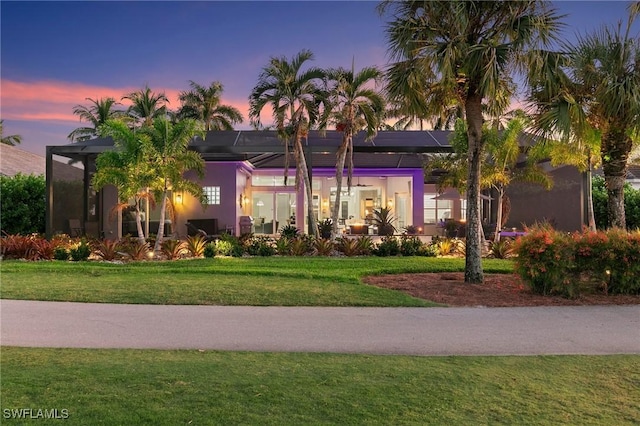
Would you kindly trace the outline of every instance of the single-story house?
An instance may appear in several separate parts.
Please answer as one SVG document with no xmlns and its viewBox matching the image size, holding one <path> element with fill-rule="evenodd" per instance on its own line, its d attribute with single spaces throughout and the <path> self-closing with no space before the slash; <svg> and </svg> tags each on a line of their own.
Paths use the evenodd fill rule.
<svg viewBox="0 0 640 426">
<path fill-rule="evenodd" d="M 294 225 L 302 231 L 307 230 L 306 203 L 312 202 L 314 214 L 319 221 L 329 218 L 336 196 L 335 169 L 336 153 L 343 135 L 338 131 L 310 132 L 304 143 L 307 162 L 312 175 L 313 199 L 307 201 L 302 184 L 295 189 L 295 164 L 292 157 L 287 186 L 284 182 L 284 144 L 273 131 L 211 131 L 204 139 L 195 138 L 189 148 L 200 153 L 205 161 L 205 177 L 200 181 L 209 202 L 203 206 L 187 193 L 172 193 L 175 213 L 169 227 L 173 235 L 184 236 L 189 233 L 188 223 L 207 226 L 207 233 L 229 232 L 238 235 L 247 231 L 269 235 L 276 234 L 285 225 Z M 372 142 L 366 142 L 364 132 L 354 136 L 354 167 L 352 188 L 348 192 L 344 178 L 340 202 L 339 227 L 345 232 L 369 233 L 376 231 L 370 224 L 372 210 L 381 207 L 391 207 L 399 231 L 412 224 L 426 235 L 437 235 L 442 232 L 438 224 L 448 219 L 466 220 L 466 201 L 454 189 L 439 193 L 434 182 L 426 181 L 423 170 L 423 154 L 450 152 L 449 131 L 381 131 Z M 67 233 L 69 220 L 79 220 L 84 224 L 85 232 L 107 238 L 117 238 L 134 230 L 131 226 L 132 217 L 125 212 L 116 214 L 113 209 L 117 200 L 116 188 L 106 188 L 96 194 L 89 183 L 95 170 L 95 159 L 100 153 L 113 148 L 113 141 L 107 137 L 68 145 L 47 147 L 47 234 Z M 509 190 L 512 208 L 508 226 L 521 227 L 523 223 L 546 219 L 553 220 L 561 229 L 572 230 L 581 228 L 584 222 L 583 181 L 581 175 L 573 168 L 560 168 L 552 171 L 559 180 L 554 191 L 532 189 L 528 186 L 514 187 Z M 83 165 L 83 178 L 62 186 L 52 165 L 54 155 L 65 157 Z M 483 198 L 483 222 L 488 225 L 495 221 L 495 204 L 488 192 Z M 157 228 L 158 211 L 145 205 L 145 228 L 153 234 Z M 69 196 L 82 199 L 79 208 L 65 208 Z M 518 199 L 521 193 L 528 195 Z"/>
</svg>

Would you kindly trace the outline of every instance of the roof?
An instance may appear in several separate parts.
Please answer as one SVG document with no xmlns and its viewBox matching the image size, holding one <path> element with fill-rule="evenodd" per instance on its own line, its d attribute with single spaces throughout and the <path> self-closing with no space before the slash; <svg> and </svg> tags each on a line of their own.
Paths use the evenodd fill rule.
<svg viewBox="0 0 640 426">
<path fill-rule="evenodd" d="M 421 160 L 418 154 L 434 152 L 449 152 L 451 147 L 448 141 L 449 131 L 380 131 L 372 141 L 366 141 L 366 132 L 360 132 L 353 137 L 354 152 L 359 153 L 354 159 L 356 167 L 382 167 L 421 168 Z M 258 168 L 283 168 L 285 146 L 275 131 L 212 131 L 207 133 L 206 139 L 196 138 L 191 142 L 190 148 L 200 153 L 206 161 L 248 161 Z M 315 167 L 335 167 L 335 155 L 342 140 L 342 133 L 337 131 L 311 131 L 302 143 L 312 155 L 311 163 Z M 52 154 L 60 155 L 77 160 L 83 157 L 95 155 L 113 148 L 113 141 L 109 138 L 100 138 L 61 146 L 52 146 L 48 147 Z"/>
<path fill-rule="evenodd" d="M 12 177 L 19 173 L 26 175 L 44 175 L 45 171 L 45 158 L 36 154 L 11 146 L 4 144 L 0 144 L 0 175 Z"/>
</svg>

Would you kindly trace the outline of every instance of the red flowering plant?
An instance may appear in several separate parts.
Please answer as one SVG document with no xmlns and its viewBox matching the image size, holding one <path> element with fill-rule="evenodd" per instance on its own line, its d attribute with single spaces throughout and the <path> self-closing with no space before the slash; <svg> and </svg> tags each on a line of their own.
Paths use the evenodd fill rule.
<svg viewBox="0 0 640 426">
<path fill-rule="evenodd" d="M 575 297 L 577 290 L 576 286 L 577 282 L 574 278 L 575 265 L 574 244 L 570 235 L 556 231 L 549 225 L 535 225 L 534 227 L 527 229 L 527 234 L 517 239 L 514 246 L 514 251 L 517 255 L 515 262 L 515 270 L 534 293 L 547 295 L 552 294 L 559 294 L 569 297 Z"/>
<path fill-rule="evenodd" d="M 631 294 L 640 294 L 640 231 L 629 233 L 622 229 L 613 228 L 607 231 L 607 236 L 609 241 L 608 248 L 610 258 L 609 262 L 600 267 L 606 267 L 605 272 L 609 277 L 606 289 L 608 293 Z"/>
<path fill-rule="evenodd" d="M 612 262 L 611 253 L 609 249 L 609 239 L 607 234 L 603 232 L 584 229 L 583 232 L 577 232 L 573 234 L 574 247 L 575 253 L 575 278 L 580 281 L 583 285 L 592 289 L 606 288 L 608 282 L 609 276 L 606 272 Z"/>
</svg>

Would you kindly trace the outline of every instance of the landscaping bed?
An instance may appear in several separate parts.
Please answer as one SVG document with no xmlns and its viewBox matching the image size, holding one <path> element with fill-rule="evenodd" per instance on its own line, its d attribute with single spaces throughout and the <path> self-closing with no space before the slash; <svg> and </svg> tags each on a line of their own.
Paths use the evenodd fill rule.
<svg viewBox="0 0 640 426">
<path fill-rule="evenodd" d="M 448 272 L 446 273 L 418 273 L 368 276 L 362 279 L 367 284 L 379 287 L 401 291 L 415 297 L 450 306 L 476 306 L 499 307 L 537 306 L 596 305 L 609 305 L 640 304 L 640 295 L 607 295 L 603 293 L 583 294 L 573 300 L 560 296 L 545 296 L 532 293 L 516 274 L 485 274 L 485 280 L 483 284 L 469 284 L 464 282 L 464 272 Z"/>
</svg>

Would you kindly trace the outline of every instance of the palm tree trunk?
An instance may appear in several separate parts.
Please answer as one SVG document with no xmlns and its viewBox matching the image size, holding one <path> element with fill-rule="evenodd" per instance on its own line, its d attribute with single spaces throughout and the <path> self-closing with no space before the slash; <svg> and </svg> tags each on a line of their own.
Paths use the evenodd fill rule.
<svg viewBox="0 0 640 426">
<path fill-rule="evenodd" d="M 483 283 L 482 256 L 482 247 L 480 235 L 481 222 L 480 217 L 480 192 L 481 162 L 483 157 L 482 126 L 482 112 L 481 97 L 477 95 L 468 95 L 466 106 L 466 112 L 468 127 L 468 140 L 469 144 L 468 157 L 469 166 L 468 170 L 467 189 L 468 220 L 467 224 L 466 243 L 465 276 L 465 283 Z"/>
<path fill-rule="evenodd" d="M 496 225 L 494 236 L 494 241 L 496 242 L 500 240 L 500 233 L 502 225 L 502 216 L 503 218 L 502 212 L 503 204 L 504 188 L 498 188 L 497 191 L 498 196 L 497 199 Z"/>
<path fill-rule="evenodd" d="M 307 200 L 307 213 L 310 227 L 314 237 L 318 237 L 318 229 L 316 220 L 313 211 L 313 206 L 312 187 L 310 182 L 306 160 L 300 138 L 296 137 L 296 146 L 298 166 L 300 168 L 306 192 Z"/>
<path fill-rule="evenodd" d="M 607 208 L 610 227 L 618 227 L 624 229 L 626 226 L 626 222 L 624 200 L 624 186 L 626 182 L 627 160 L 632 147 L 632 142 L 630 137 L 626 135 L 624 129 L 620 130 L 612 125 L 612 129 L 602 136 L 601 152 L 604 175 L 608 198 Z"/>
<path fill-rule="evenodd" d="M 596 230 L 595 218 L 593 204 L 592 178 L 592 170 L 591 153 L 589 150 L 587 161 L 586 182 L 587 202 L 587 214 L 588 226 L 589 230 L 595 232 Z"/>
<path fill-rule="evenodd" d="M 141 217 L 139 205 L 139 200 L 137 197 L 134 199 L 135 203 L 135 214 L 136 224 L 138 235 L 138 239 L 141 244 L 145 244 L 145 235 L 143 230 L 142 227 Z"/>
<path fill-rule="evenodd" d="M 334 205 L 333 205 L 331 217 L 332 221 L 332 238 L 337 238 L 338 220 L 338 216 L 340 207 L 342 182 L 344 167 L 347 151 L 344 145 L 339 149 L 337 154 L 338 156 L 336 167 L 336 197 Z"/>
<path fill-rule="evenodd" d="M 163 193 L 161 206 L 160 213 L 158 230 L 155 244 L 154 248 L 154 252 L 159 252 L 161 247 L 164 236 L 164 227 L 166 214 L 167 198 L 167 194 L 168 192 L 165 186 Z"/>
</svg>

